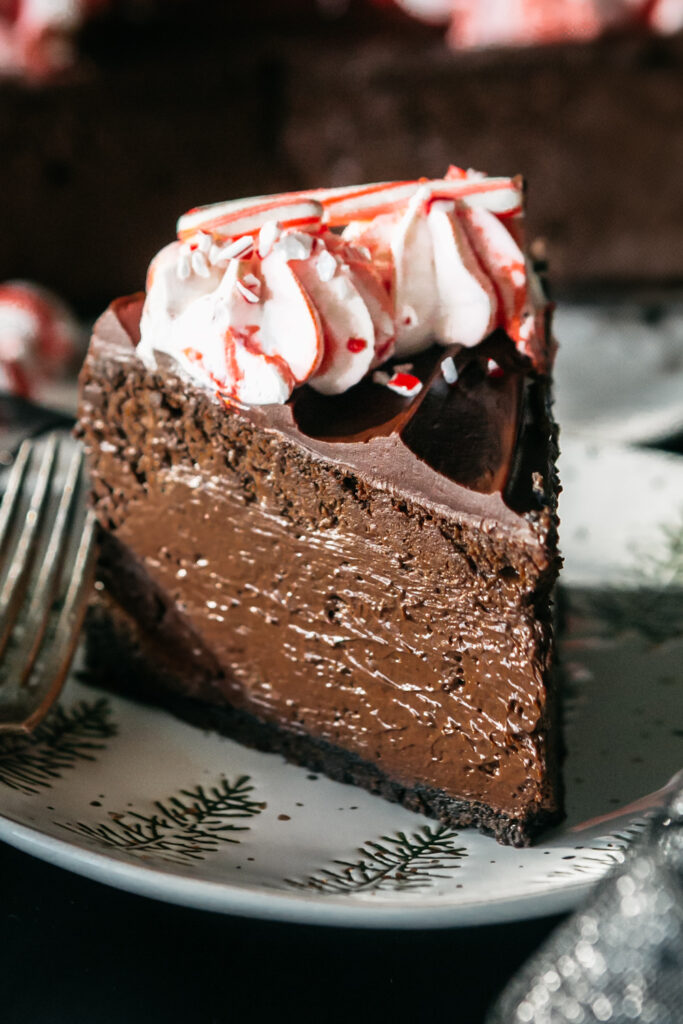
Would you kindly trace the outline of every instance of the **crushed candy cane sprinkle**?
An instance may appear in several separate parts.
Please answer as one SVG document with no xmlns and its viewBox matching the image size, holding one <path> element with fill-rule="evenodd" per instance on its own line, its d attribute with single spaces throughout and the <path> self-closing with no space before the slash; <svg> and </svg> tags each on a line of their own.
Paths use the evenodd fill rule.
<svg viewBox="0 0 683 1024">
<path fill-rule="evenodd" d="M 452 356 L 448 356 L 440 363 L 441 372 L 447 384 L 451 385 L 455 384 L 458 380 L 459 375 L 454 358 Z"/>
<path fill-rule="evenodd" d="M 404 359 L 433 345 L 474 347 L 497 328 L 503 328 L 521 353 L 543 372 L 549 359 L 543 304 L 523 252 L 522 187 L 520 179 L 496 178 L 452 167 L 442 179 L 382 183 L 236 200 L 193 209 L 178 220 L 178 239 L 160 251 L 149 266 L 138 353 L 152 367 L 156 351 L 171 354 L 187 372 L 225 398 L 248 404 L 285 403 L 295 388 L 305 383 L 324 394 L 340 394 L 368 376 L 406 398 L 418 394 L 423 385 Z M 447 383 L 457 382 L 455 361 L 447 356 L 440 366 Z M 389 373 L 377 369 L 392 357 L 398 362 Z"/>
</svg>

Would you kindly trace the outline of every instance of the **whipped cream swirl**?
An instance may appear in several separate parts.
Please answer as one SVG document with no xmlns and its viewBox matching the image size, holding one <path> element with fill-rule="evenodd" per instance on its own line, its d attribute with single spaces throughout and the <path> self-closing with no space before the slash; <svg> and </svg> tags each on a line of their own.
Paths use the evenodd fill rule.
<svg viewBox="0 0 683 1024">
<path fill-rule="evenodd" d="M 503 327 L 521 351 L 543 370 L 547 354 L 542 319 L 543 302 L 531 295 L 530 278 L 520 244 L 522 188 L 516 179 L 494 179 L 453 168 L 444 179 L 377 184 L 233 201 L 191 210 L 178 221 L 178 240 L 165 247 L 150 264 L 138 354 L 153 367 L 157 351 L 171 355 L 186 372 L 226 398 L 246 404 L 282 403 L 304 382 L 326 395 L 344 392 L 393 355 L 412 355 L 434 344 L 475 346 L 497 327 Z"/>
</svg>

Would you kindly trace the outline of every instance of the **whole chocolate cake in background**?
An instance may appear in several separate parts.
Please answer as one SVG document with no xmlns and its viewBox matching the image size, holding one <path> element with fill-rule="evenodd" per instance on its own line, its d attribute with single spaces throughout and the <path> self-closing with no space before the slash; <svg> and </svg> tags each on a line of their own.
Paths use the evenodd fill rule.
<svg viewBox="0 0 683 1024">
<path fill-rule="evenodd" d="M 162 246 L 169 222 L 198 195 L 211 199 L 357 181 L 440 174 L 454 151 L 464 163 L 513 174 L 521 167 L 532 187 L 529 209 L 529 238 L 543 238 L 560 291 L 607 283 L 630 288 L 635 284 L 674 283 L 683 280 L 683 215 L 674 168 L 683 165 L 683 35 L 648 32 L 635 18 L 600 38 L 543 45 L 452 49 L 442 25 L 423 25 L 396 6 L 360 0 L 346 5 L 317 3 L 229 5 L 209 2 L 198 8 L 180 2 L 164 4 L 103 4 L 84 24 L 77 39 L 79 59 L 72 67 L 40 81 L 7 77 L 0 82 L 0 190 L 3 218 L 0 276 L 39 280 L 93 315 L 113 294 L 134 290 L 144 274 L 149 249 Z"/>
<path fill-rule="evenodd" d="M 78 433 L 85 443 L 102 537 L 100 588 L 88 625 L 88 668 L 91 681 L 167 705 L 185 717 L 455 825 L 473 825 L 505 842 L 521 846 L 561 814 L 558 694 L 553 668 L 552 593 L 558 570 L 556 434 L 550 411 L 550 373 L 554 352 L 545 293 L 524 255 L 521 179 L 487 177 L 451 167 L 446 177 L 263 197 L 194 209 L 179 219 L 178 240 L 163 248 L 149 266 L 146 295 L 117 300 L 97 322 L 81 378 Z"/>
</svg>

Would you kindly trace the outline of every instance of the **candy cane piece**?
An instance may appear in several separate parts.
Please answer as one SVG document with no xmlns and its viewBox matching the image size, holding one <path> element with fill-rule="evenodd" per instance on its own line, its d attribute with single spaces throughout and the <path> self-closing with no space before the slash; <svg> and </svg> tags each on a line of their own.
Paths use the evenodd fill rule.
<svg viewBox="0 0 683 1024">
<path fill-rule="evenodd" d="M 276 220 L 284 227 L 303 227 L 316 231 L 323 222 L 330 227 L 341 226 L 355 220 L 366 220 L 404 208 L 420 188 L 427 190 L 431 199 L 455 199 L 469 206 L 482 207 L 498 214 L 512 214 L 520 210 L 522 202 L 521 182 L 510 178 L 482 178 L 467 176 L 462 178 L 372 183 L 365 185 L 286 193 L 235 200 L 196 208 L 181 216 L 177 226 L 179 239 L 184 240 L 201 230 L 226 239 L 257 231 L 269 220 Z"/>
<path fill-rule="evenodd" d="M 256 199 L 232 201 L 196 208 L 181 216 L 177 225 L 178 238 L 182 241 L 189 239 L 199 231 L 207 232 L 226 240 L 257 232 L 269 221 L 278 221 L 282 227 L 304 227 L 310 230 L 317 230 L 322 226 L 323 209 L 320 203 L 310 198 L 289 202 L 283 201 L 282 195 Z"/>
</svg>

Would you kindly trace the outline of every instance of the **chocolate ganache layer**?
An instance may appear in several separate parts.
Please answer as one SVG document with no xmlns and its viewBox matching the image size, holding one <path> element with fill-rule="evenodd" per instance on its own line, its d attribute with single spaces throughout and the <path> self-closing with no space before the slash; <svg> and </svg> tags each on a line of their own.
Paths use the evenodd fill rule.
<svg viewBox="0 0 683 1024">
<path fill-rule="evenodd" d="M 456 824 L 475 824 L 506 842 L 524 844 L 542 824 L 559 816 L 557 693 L 552 671 L 551 591 L 558 572 L 554 427 L 549 411 L 549 386 L 500 330 L 472 349 L 431 349 L 414 358 L 412 371 L 424 384 L 418 395 L 406 398 L 366 379 L 340 396 L 324 396 L 302 386 L 286 404 L 244 407 L 224 401 L 179 373 L 170 357 L 150 371 L 136 355 L 142 295 L 115 302 L 97 323 L 82 374 L 79 433 L 87 447 L 95 507 L 102 529 L 101 592 L 91 617 L 90 667 L 99 682 L 146 697 L 163 695 L 176 710 L 252 742 Z M 450 354 L 458 370 L 457 384 L 447 384 L 440 363 Z M 129 656 L 112 660 L 112 643 Z"/>
</svg>

